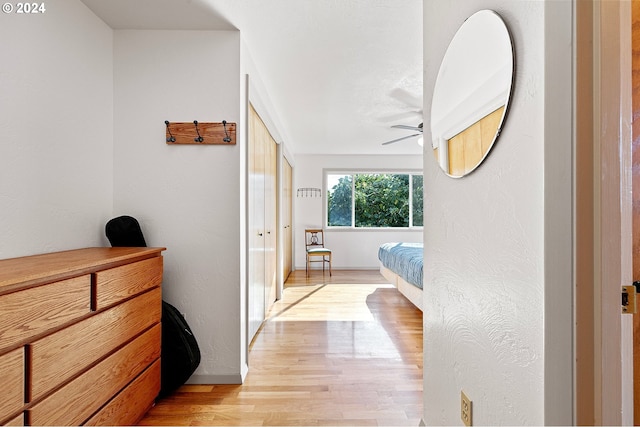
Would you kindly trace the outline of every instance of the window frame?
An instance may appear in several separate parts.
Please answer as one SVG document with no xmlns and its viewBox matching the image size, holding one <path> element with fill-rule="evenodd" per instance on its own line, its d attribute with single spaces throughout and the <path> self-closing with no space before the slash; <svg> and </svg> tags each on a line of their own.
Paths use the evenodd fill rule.
<svg viewBox="0 0 640 427">
<path fill-rule="evenodd" d="M 417 226 L 413 226 L 413 175 L 420 175 L 424 177 L 423 170 L 412 168 L 408 169 L 398 168 L 389 169 L 369 168 L 365 169 L 345 168 L 323 168 L 322 189 L 324 199 L 322 205 L 323 225 L 327 230 L 336 231 L 404 231 L 418 231 L 423 229 L 423 225 Z M 409 227 L 355 227 L 355 175 L 364 174 L 409 175 Z M 330 226 L 328 223 L 328 204 L 329 200 L 328 195 L 328 175 L 349 175 L 353 176 L 351 191 L 351 207 L 352 217 L 350 226 Z M 423 217 L 424 215 L 424 196 L 423 198 Z"/>
</svg>

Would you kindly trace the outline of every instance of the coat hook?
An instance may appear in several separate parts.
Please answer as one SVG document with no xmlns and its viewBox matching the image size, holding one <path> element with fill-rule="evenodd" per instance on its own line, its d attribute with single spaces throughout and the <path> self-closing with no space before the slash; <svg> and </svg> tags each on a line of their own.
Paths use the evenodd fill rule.
<svg viewBox="0 0 640 427">
<path fill-rule="evenodd" d="M 226 120 L 223 120 L 222 122 L 225 134 L 225 136 L 223 139 L 224 142 L 227 143 L 231 142 L 231 138 L 230 138 L 228 133 L 227 131 L 226 124 L 227 124 Z"/>
<path fill-rule="evenodd" d="M 200 135 L 198 127 L 198 123 L 197 120 L 193 120 L 195 121 L 193 122 L 195 126 L 196 131 L 198 136 L 197 138 L 194 138 L 194 141 L 202 143 L 203 141 L 203 137 Z"/>
<path fill-rule="evenodd" d="M 176 141 L 174 136 L 172 134 L 169 127 L 170 123 L 169 121 L 165 120 L 165 124 L 167 128 L 168 134 L 169 132 L 170 137 L 166 138 L 166 142 L 174 142 Z"/>
</svg>

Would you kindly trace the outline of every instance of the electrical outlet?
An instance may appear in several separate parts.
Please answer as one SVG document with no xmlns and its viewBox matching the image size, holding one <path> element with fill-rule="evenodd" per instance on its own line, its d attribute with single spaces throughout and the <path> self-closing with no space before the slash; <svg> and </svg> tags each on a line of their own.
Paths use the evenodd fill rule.
<svg viewBox="0 0 640 427">
<path fill-rule="evenodd" d="M 472 404 L 471 400 L 467 397 L 463 391 L 461 391 L 461 419 L 465 425 L 469 427 L 472 426 Z"/>
</svg>

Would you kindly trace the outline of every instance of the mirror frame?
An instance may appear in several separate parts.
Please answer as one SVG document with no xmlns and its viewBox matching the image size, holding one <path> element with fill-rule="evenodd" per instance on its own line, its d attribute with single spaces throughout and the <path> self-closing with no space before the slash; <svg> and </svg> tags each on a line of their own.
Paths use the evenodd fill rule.
<svg viewBox="0 0 640 427">
<path fill-rule="evenodd" d="M 515 51 L 511 35 L 504 21 L 499 14 L 492 10 L 485 9 L 476 12 L 464 21 L 449 44 L 441 63 L 434 87 L 431 110 L 431 136 L 435 159 L 445 174 L 453 178 L 461 178 L 476 170 L 484 161 L 497 141 L 503 127 L 511 101 L 515 80 Z M 461 162 L 450 158 L 450 151 L 454 153 L 462 153 Z M 484 42 L 489 41 L 498 43 L 479 45 L 478 40 Z M 487 31 L 487 24 L 491 24 L 491 31 Z M 452 160 L 455 166 L 452 173 Z M 469 42 L 476 43 L 470 47 Z M 478 74 L 479 69 L 485 73 Z M 446 146 L 446 150 L 439 149 Z"/>
</svg>

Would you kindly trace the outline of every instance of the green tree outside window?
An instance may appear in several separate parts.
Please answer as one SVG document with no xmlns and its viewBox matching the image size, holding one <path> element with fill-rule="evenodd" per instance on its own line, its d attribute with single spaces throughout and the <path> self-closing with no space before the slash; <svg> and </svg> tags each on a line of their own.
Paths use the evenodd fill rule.
<svg viewBox="0 0 640 427">
<path fill-rule="evenodd" d="M 352 174 L 328 175 L 327 220 L 328 226 L 341 226 L 361 228 L 404 228 L 423 225 L 423 175 L 368 173 Z"/>
</svg>

